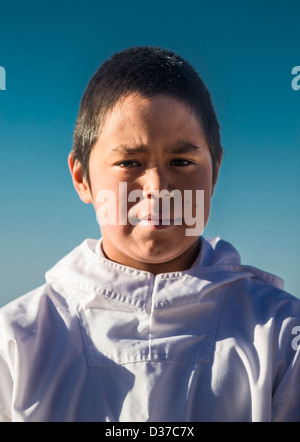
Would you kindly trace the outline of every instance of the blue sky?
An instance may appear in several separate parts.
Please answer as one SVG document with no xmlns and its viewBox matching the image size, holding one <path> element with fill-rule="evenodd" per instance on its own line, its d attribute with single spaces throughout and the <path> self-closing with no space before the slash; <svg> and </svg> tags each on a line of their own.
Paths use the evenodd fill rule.
<svg viewBox="0 0 300 442">
<path fill-rule="evenodd" d="M 281 276 L 285 281 L 285 289 L 300 298 L 299 256 L 300 244 L 299 222 L 300 208 L 300 92 L 291 88 L 291 69 L 300 64 L 300 3 L 296 0 L 242 0 L 203 0 L 121 1 L 108 2 L 89 0 L 66 1 L 0 0 L 0 65 L 6 70 L 6 91 L 0 91 L 1 207 L 0 227 L 1 231 L 0 306 L 43 283 L 45 271 L 86 237 L 99 237 L 99 231 L 93 208 L 82 203 L 73 189 L 67 165 L 67 156 L 72 146 L 72 134 L 81 96 L 90 77 L 101 63 L 114 52 L 134 45 L 157 45 L 176 51 L 193 64 L 210 89 L 221 126 L 225 155 L 212 206 L 211 216 L 205 232 L 205 237 L 220 236 L 237 247 L 245 264 L 250 264 Z"/>
</svg>

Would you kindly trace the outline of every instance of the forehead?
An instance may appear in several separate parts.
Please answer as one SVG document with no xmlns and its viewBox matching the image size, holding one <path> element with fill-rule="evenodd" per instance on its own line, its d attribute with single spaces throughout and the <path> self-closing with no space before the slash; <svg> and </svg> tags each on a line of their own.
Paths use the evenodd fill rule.
<svg viewBox="0 0 300 442">
<path fill-rule="evenodd" d="M 171 137 L 169 136 L 177 137 L 181 134 L 190 134 L 190 136 L 203 136 L 203 132 L 201 120 L 194 110 L 186 103 L 172 96 L 161 94 L 150 97 L 145 97 L 137 93 L 133 93 L 121 98 L 112 109 L 107 114 L 100 130 L 99 137 L 103 138 L 107 136 L 111 137 L 132 136 L 142 135 L 148 137 L 158 136 Z"/>
</svg>

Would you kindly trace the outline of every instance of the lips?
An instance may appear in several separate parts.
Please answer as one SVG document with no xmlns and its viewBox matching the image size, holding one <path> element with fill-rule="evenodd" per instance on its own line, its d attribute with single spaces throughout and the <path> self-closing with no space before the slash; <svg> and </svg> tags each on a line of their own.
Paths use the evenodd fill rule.
<svg viewBox="0 0 300 442">
<path fill-rule="evenodd" d="M 163 218 L 163 216 L 158 214 L 154 215 L 152 214 L 148 214 L 138 218 L 140 221 L 141 225 L 147 225 L 151 224 L 156 225 L 168 225 L 173 224 L 174 220 L 174 219 L 172 216 Z"/>
<path fill-rule="evenodd" d="M 130 208 L 128 212 L 128 218 L 129 222 L 133 225 L 137 225 L 151 227 L 155 230 L 155 228 L 165 228 L 176 225 L 182 225 L 182 215 L 181 211 L 177 214 L 171 209 L 167 210 L 166 208 L 162 207 L 162 211 L 155 202 L 144 199 Z"/>
</svg>

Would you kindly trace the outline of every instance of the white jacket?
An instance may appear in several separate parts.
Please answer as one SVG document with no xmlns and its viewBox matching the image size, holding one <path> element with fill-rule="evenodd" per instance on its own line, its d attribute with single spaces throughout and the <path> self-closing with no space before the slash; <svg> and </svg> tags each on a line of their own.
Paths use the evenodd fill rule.
<svg viewBox="0 0 300 442">
<path fill-rule="evenodd" d="M 56 264 L 46 275 L 46 283 L 39 288 L 15 300 L 0 310 L 0 420 L 17 421 L 170 421 L 300 421 L 300 361 L 295 340 L 295 331 L 300 325 L 300 301 L 282 290 L 279 278 L 248 266 L 241 265 L 239 255 L 230 244 L 217 238 L 210 241 L 201 238 L 202 249 L 192 268 L 186 271 L 154 275 L 109 261 L 95 252 L 96 240 L 87 240 Z"/>
</svg>

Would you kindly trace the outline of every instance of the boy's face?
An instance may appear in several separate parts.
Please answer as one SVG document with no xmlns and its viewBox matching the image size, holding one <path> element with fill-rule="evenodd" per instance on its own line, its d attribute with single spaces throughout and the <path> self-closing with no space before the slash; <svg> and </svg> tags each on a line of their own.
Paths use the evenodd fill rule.
<svg viewBox="0 0 300 442">
<path fill-rule="evenodd" d="M 199 216 L 199 201 L 196 197 L 196 190 L 204 190 L 204 214 L 200 213 L 204 227 L 209 219 L 210 201 L 213 192 L 211 155 L 203 130 L 195 113 L 185 104 L 170 96 L 158 95 L 149 98 L 133 93 L 120 100 L 106 118 L 97 141 L 91 152 L 89 164 L 90 188 L 81 174 L 81 166 L 77 163 L 73 164 L 70 156 L 70 166 L 74 184 L 82 200 L 87 203 L 93 203 L 100 222 L 104 252 L 111 260 L 140 269 L 148 270 L 157 273 L 188 268 L 192 263 L 197 249 L 199 232 L 187 235 L 187 229 L 193 228 L 184 218 L 184 209 L 189 210 L 193 217 Z M 169 198 L 170 215 L 167 226 L 164 219 L 166 216 L 162 204 L 162 193 L 158 195 L 163 189 L 168 196 L 173 191 L 182 196 L 182 201 Z M 135 222 L 128 221 L 133 213 Z M 181 223 L 177 220 L 181 210 Z"/>
</svg>

